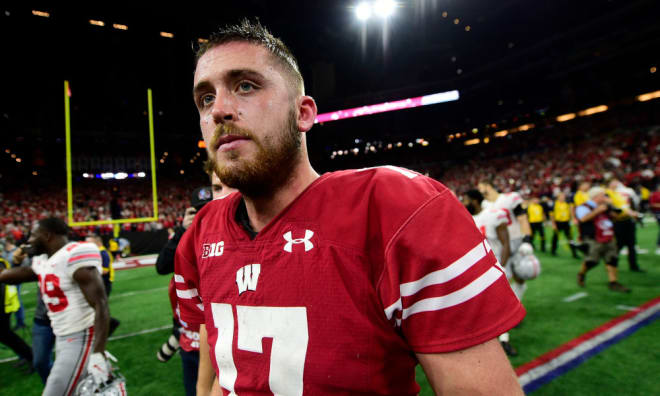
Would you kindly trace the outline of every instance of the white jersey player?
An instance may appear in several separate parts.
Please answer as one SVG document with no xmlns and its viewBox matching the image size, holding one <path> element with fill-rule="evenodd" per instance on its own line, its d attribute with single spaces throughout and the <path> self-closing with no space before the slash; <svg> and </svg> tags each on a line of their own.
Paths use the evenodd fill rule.
<svg viewBox="0 0 660 396">
<path fill-rule="evenodd" d="M 32 269 L 38 278 L 39 289 L 42 294 L 44 302 L 48 308 L 48 313 L 55 336 L 62 336 L 83 330 L 93 326 L 95 314 L 93 309 L 85 299 L 80 287 L 75 282 L 73 275 L 78 268 L 92 267 L 101 272 L 99 248 L 90 243 L 83 243 L 69 242 L 49 258 L 46 253 L 32 258 Z"/>
<path fill-rule="evenodd" d="M 503 263 L 507 272 L 507 276 L 513 279 L 511 286 L 515 293 L 521 301 L 526 289 L 525 281 L 513 273 L 512 266 L 512 261 L 522 246 L 528 244 L 522 250 L 525 252 L 533 251 L 531 244 L 531 230 L 527 216 L 526 210 L 522 206 L 523 200 L 519 193 L 513 192 L 501 194 L 494 188 L 491 182 L 487 181 L 481 181 L 478 185 L 478 189 L 485 198 L 482 204 L 485 208 L 492 208 L 504 210 L 508 214 L 509 218 L 508 230 L 510 238 L 511 252 L 511 257 L 507 263 Z"/>
<path fill-rule="evenodd" d="M 505 264 L 509 261 L 510 253 L 510 244 L 508 228 L 510 221 L 510 217 L 506 211 L 502 209 L 491 208 L 482 209 L 483 195 L 477 190 L 469 190 L 466 194 L 463 203 L 472 215 L 477 227 L 486 238 L 499 262 Z M 517 356 L 517 350 L 510 343 L 510 334 L 506 332 L 497 337 L 508 356 Z M 506 266 L 507 277 L 510 277 L 511 266 Z"/>
<path fill-rule="evenodd" d="M 71 395 L 80 381 L 89 371 L 94 378 L 94 382 L 100 384 L 110 379 L 110 370 L 104 354 L 108 331 L 109 315 L 105 291 L 101 277 L 101 259 L 99 250 L 94 244 L 68 242 L 68 226 L 59 218 L 46 218 L 38 222 L 32 230 L 28 242 L 30 246 L 21 249 L 14 254 L 22 260 L 28 252 L 33 256 L 31 267 L 18 267 L 0 272 L 0 283 L 18 283 L 28 281 L 38 281 L 40 291 L 48 312 L 56 339 L 56 358 L 47 380 L 43 395 Z"/>
<path fill-rule="evenodd" d="M 474 222 L 488 241 L 495 255 L 500 263 L 508 261 L 509 249 L 507 249 L 507 255 L 503 258 L 503 245 L 509 245 L 504 241 L 502 241 L 498 235 L 498 229 L 504 229 L 508 236 L 508 215 L 504 210 L 491 208 L 492 209 L 485 209 L 473 215 Z"/>
</svg>

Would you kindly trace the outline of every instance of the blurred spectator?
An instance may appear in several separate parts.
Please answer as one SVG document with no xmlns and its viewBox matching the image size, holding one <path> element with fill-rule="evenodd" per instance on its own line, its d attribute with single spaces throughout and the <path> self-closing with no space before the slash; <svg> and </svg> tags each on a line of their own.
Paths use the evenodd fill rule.
<svg viewBox="0 0 660 396">
<path fill-rule="evenodd" d="M 651 210 L 655 216 L 659 227 L 660 225 L 660 183 L 656 185 L 655 190 L 650 196 L 649 202 Z M 660 229 L 659 231 L 656 246 L 655 254 L 660 256 Z"/>
<path fill-rule="evenodd" d="M 620 292 L 631 292 L 628 288 L 619 283 L 617 270 L 618 260 L 618 250 L 614 238 L 612 217 L 622 210 L 613 208 L 604 188 L 600 187 L 592 187 L 589 191 L 590 200 L 576 209 L 576 216 L 579 222 L 580 232 L 582 239 L 587 244 L 587 252 L 577 277 L 578 286 L 585 287 L 586 272 L 598 265 L 601 259 L 605 261 L 609 282 L 609 290 Z"/>
<path fill-rule="evenodd" d="M 12 330 L 16 331 L 25 328 L 24 314 L 24 310 L 22 302 L 21 293 L 21 284 L 16 285 L 19 304 L 19 309 L 14 313 L 16 323 Z M 18 263 L 15 265 L 13 265 L 14 261 L 13 260 L 14 253 L 17 249 L 16 242 L 12 236 L 8 236 L 5 240 L 4 252 L 3 256 L 8 263 L 12 263 L 12 266 L 19 266 L 23 263 Z"/>
<path fill-rule="evenodd" d="M 32 371 L 32 365 L 33 357 L 31 348 L 10 328 L 10 314 L 19 310 L 18 294 L 16 286 L 2 283 L 0 283 L 0 315 L 0 342 L 8 347 L 17 354 L 20 359 L 19 364 L 27 366 L 29 371 Z M 10 263 L 3 258 L 0 258 L 0 272 L 6 269 L 10 268 Z"/>
<path fill-rule="evenodd" d="M 534 240 L 537 233 L 540 235 L 541 244 L 540 245 L 540 250 L 544 253 L 546 249 L 545 242 L 545 237 L 544 226 L 545 216 L 543 207 L 540 203 L 539 197 L 533 197 L 530 201 L 527 209 L 529 222 L 531 229 L 531 242 L 534 247 Z"/>
<path fill-rule="evenodd" d="M 617 244 L 618 251 L 623 255 L 627 255 L 630 271 L 643 272 L 638 265 L 637 260 L 636 237 L 636 224 L 635 220 L 639 214 L 633 208 L 639 203 L 639 199 L 632 189 L 625 186 L 617 179 L 612 179 L 609 184 L 609 188 L 606 191 L 611 201 L 613 206 L 619 210 L 614 217 L 614 232 Z"/>
<path fill-rule="evenodd" d="M 558 194 L 558 196 L 553 206 L 553 210 L 551 216 L 553 230 L 552 245 L 551 251 L 552 255 L 556 255 L 557 253 L 559 232 L 562 232 L 569 243 L 572 239 L 571 228 L 570 224 L 571 216 L 571 211 L 570 206 L 566 201 L 566 194 L 562 192 Z M 570 245 L 571 251 L 574 258 L 578 258 L 574 245 Z"/>
</svg>

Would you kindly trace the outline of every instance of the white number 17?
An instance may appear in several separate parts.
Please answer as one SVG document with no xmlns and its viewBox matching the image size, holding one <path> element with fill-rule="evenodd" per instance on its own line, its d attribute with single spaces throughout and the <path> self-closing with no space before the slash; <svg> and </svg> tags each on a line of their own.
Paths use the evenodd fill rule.
<svg viewBox="0 0 660 396">
<path fill-rule="evenodd" d="M 237 343 L 237 348 L 241 350 L 258 353 L 262 353 L 262 338 L 272 337 L 272 343 L 270 363 L 269 386 L 274 395 L 303 395 L 303 375 L 308 339 L 306 307 L 270 307 L 236 306 L 238 326 Z M 234 386 L 238 375 L 232 352 L 232 345 L 234 337 L 234 318 L 231 305 L 222 303 L 212 303 L 211 307 L 214 324 L 218 331 L 214 352 L 219 373 L 218 380 L 221 386 L 230 391 L 230 395 L 235 396 Z"/>
</svg>

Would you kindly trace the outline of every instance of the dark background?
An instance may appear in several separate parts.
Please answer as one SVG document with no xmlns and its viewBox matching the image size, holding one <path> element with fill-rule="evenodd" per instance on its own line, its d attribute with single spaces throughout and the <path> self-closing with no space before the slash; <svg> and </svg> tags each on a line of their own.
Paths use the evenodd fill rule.
<svg viewBox="0 0 660 396">
<path fill-rule="evenodd" d="M 315 126 L 308 138 L 313 166 L 320 172 L 385 162 L 405 164 L 435 162 L 475 155 L 458 141 L 447 143 L 447 135 L 468 131 L 471 138 L 491 136 L 494 131 L 530 122 L 547 129 L 553 126 L 556 115 L 606 103 L 614 111 L 656 114 L 657 105 L 635 103 L 635 95 L 660 89 L 660 73 L 650 73 L 652 66 L 660 66 L 660 7 L 655 0 L 458 1 L 422 0 L 401 1 L 385 30 L 381 21 L 373 17 L 364 29 L 353 14 L 354 1 L 267 1 L 245 0 L 238 2 L 187 2 L 172 6 L 155 5 L 131 6 L 81 4 L 75 8 L 42 3 L 0 7 L 0 28 L 2 92 L 0 99 L 0 185 L 58 183 L 64 187 L 64 133 L 63 80 L 71 81 L 73 156 L 148 156 L 147 87 L 154 91 L 156 157 L 159 179 L 203 178 L 197 144 L 201 137 L 192 97 L 193 49 L 198 41 L 221 25 L 256 16 L 291 47 L 300 63 L 308 94 L 316 97 L 319 113 L 457 89 L 462 93 L 459 101 Z M 364 155 L 365 143 L 411 142 L 424 137 L 431 145 L 389 155 Z M 359 156 L 330 159 L 333 150 L 360 147 Z M 128 25 L 127 31 L 112 29 L 113 22 Z M 49 12 L 49 19 L 33 15 L 32 10 Z M 105 21 L 105 27 L 89 25 L 89 19 Z M 160 37 L 161 30 L 175 34 L 173 39 Z M 21 164 L 9 156 L 11 152 L 22 158 Z"/>
</svg>

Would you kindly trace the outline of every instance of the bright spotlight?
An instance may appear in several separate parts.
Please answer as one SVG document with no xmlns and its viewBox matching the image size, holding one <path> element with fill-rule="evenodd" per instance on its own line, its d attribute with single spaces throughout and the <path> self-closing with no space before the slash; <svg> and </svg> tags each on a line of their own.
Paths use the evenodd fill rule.
<svg viewBox="0 0 660 396">
<path fill-rule="evenodd" d="M 379 17 L 384 18 L 388 18 L 393 14 L 396 7 L 396 4 L 394 0 L 377 0 L 374 4 L 374 11 Z"/>
<path fill-rule="evenodd" d="M 356 16 L 360 21 L 365 21 L 369 19 L 371 15 L 372 9 L 371 11 L 371 6 L 369 3 L 363 2 L 359 4 L 358 5 L 355 10 Z"/>
</svg>

